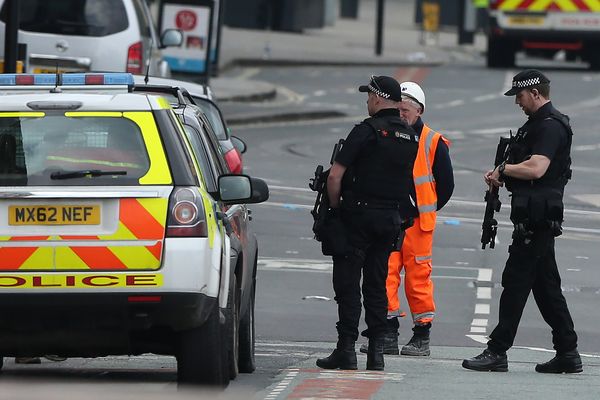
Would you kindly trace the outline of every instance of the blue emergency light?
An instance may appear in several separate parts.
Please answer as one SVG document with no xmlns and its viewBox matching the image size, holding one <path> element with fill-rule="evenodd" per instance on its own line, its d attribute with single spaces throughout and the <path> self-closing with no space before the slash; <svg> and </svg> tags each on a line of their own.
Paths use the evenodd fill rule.
<svg viewBox="0 0 600 400">
<path fill-rule="evenodd" d="M 124 85 L 131 86 L 135 83 L 132 74 L 128 73 L 71 73 L 47 74 L 0 74 L 0 86 L 78 86 L 92 85 L 96 86 L 119 85 Z M 61 82 L 57 85 L 57 78 Z"/>
</svg>

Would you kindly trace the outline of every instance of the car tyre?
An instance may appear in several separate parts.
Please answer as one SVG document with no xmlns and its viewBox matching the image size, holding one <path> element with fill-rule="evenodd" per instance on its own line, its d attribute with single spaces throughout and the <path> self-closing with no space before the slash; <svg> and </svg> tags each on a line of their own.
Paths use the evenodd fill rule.
<svg viewBox="0 0 600 400">
<path fill-rule="evenodd" d="M 595 51 L 588 53 L 588 58 L 590 69 L 590 70 L 595 71 L 600 71 L 600 55 Z"/>
<path fill-rule="evenodd" d="M 2 369 L 3 365 L 3 357 L 0 356 L 0 370 Z"/>
<path fill-rule="evenodd" d="M 234 274 L 233 281 L 230 285 L 228 299 L 228 304 L 226 313 L 227 323 L 226 321 L 227 352 L 227 356 L 229 369 L 228 373 L 231 380 L 235 379 L 239 372 L 238 362 L 239 360 L 239 328 L 240 324 L 239 313 L 240 308 L 239 293 L 236 276 Z"/>
<path fill-rule="evenodd" d="M 488 41 L 487 52 L 486 56 L 487 66 L 491 68 L 510 68 L 515 66 L 515 49 L 511 42 L 507 40 L 492 37 L 488 37 Z"/>
<path fill-rule="evenodd" d="M 241 320 L 239 330 L 240 330 L 239 353 L 239 371 L 243 373 L 251 373 L 256 369 L 255 360 L 255 334 L 254 317 L 255 301 L 256 281 L 254 277 L 252 285 L 250 297 L 250 303 L 247 312 Z"/>
<path fill-rule="evenodd" d="M 219 320 L 219 308 L 216 304 L 213 310 L 204 324 L 200 327 L 190 329 L 180 333 L 178 347 L 176 356 L 177 362 L 177 379 L 179 384 L 190 385 L 207 385 L 221 387 L 226 387 L 229 382 L 229 376 L 223 372 L 229 370 L 224 365 L 226 361 L 223 357 L 223 343 L 221 343 L 221 326 Z"/>
</svg>

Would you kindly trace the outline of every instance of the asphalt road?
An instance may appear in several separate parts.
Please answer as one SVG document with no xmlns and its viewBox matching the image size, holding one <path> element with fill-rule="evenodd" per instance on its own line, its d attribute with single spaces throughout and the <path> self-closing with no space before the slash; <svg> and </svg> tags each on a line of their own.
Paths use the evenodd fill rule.
<svg viewBox="0 0 600 400">
<path fill-rule="evenodd" d="M 432 333 L 432 343 L 440 346 L 481 347 L 496 323 L 501 276 L 511 232 L 507 206 L 500 213 L 500 228 L 496 249 L 481 250 L 479 243 L 483 210 L 483 172 L 491 166 L 499 136 L 514 132 L 526 119 L 512 98 L 502 96 L 516 70 L 488 70 L 476 62 L 435 68 L 345 68 L 264 68 L 254 71 L 255 77 L 284 85 L 291 91 L 277 103 L 255 105 L 273 112 L 278 108 L 299 109 L 340 110 L 349 116 L 330 119 L 234 126 L 232 130 L 249 144 L 245 159 L 249 173 L 267 180 L 272 191 L 269 202 L 254 207 L 254 225 L 260 241 L 259 292 L 257 299 L 257 336 L 263 343 L 335 342 L 336 307 L 331 286 L 331 262 L 320 254 L 318 243 L 312 240 L 310 211 L 315 195 L 306 186 L 317 164 L 328 164 L 333 143 L 348 133 L 354 123 L 365 117 L 365 96 L 356 92 L 356 86 L 367 81 L 371 74 L 394 75 L 400 80 L 419 80 L 426 90 L 428 103 L 424 118 L 432 127 L 444 132 L 452 142 L 451 154 L 455 170 L 456 187 L 452 202 L 440 213 L 435 243 L 433 279 L 436 285 L 437 316 Z M 597 85 L 600 75 L 562 66 L 545 70 L 552 81 L 552 99 L 557 108 L 571 116 L 575 134 L 573 144 L 574 178 L 567 187 L 565 233 L 557 242 L 557 256 L 565 293 L 580 337 L 579 348 L 582 353 L 597 357 L 600 347 L 599 322 L 595 310 L 600 294 L 600 276 L 596 270 L 597 245 L 600 239 L 600 182 L 595 154 L 600 145 L 596 131 L 597 111 L 600 95 Z M 515 346 L 548 350 L 552 348 L 550 332 L 531 299 L 524 313 Z M 248 105 L 224 104 L 224 110 L 234 116 L 251 110 Z M 400 341 L 409 340 L 411 321 L 402 322 Z M 465 357 L 476 355 L 477 349 L 465 352 Z M 504 190 L 502 200 L 506 206 L 509 200 Z"/>
<path fill-rule="evenodd" d="M 452 200 L 440 214 L 435 242 L 433 279 L 436 286 L 437 315 L 432 334 L 432 342 L 444 368 L 457 368 L 457 359 L 475 355 L 496 323 L 501 276 L 511 232 L 507 206 L 499 215 L 500 227 L 496 249 L 481 250 L 479 239 L 484 206 L 482 173 L 491 165 L 499 135 L 519 127 L 526 118 L 511 99 L 502 96 L 516 70 L 487 70 L 481 58 L 436 68 L 389 68 L 265 67 L 230 71 L 282 86 L 278 96 L 273 102 L 254 104 L 226 103 L 222 105 L 225 116 L 233 120 L 241 116 L 284 113 L 327 112 L 336 118 L 303 120 L 232 126 L 233 133 L 247 141 L 248 150 L 244 157 L 247 173 L 264 179 L 270 184 L 271 198 L 267 203 L 252 206 L 253 223 L 260 245 L 256 311 L 257 371 L 250 375 L 242 375 L 218 398 L 277 398 L 275 389 L 297 368 L 312 366 L 317 355 L 325 354 L 336 340 L 336 307 L 331 286 L 331 260 L 321 255 L 318 243 L 312 239 L 310 210 L 316 196 L 307 187 L 317 164 L 328 165 L 333 144 L 348 133 L 354 124 L 366 116 L 366 95 L 355 92 L 357 85 L 367 82 L 371 74 L 384 74 L 421 82 L 427 93 L 427 107 L 424 120 L 452 140 L 451 155 L 455 169 L 456 189 Z M 600 296 L 600 275 L 596 268 L 600 238 L 600 180 L 596 154 L 600 146 L 597 130 L 597 111 L 600 104 L 599 75 L 575 67 L 555 66 L 545 70 L 552 81 L 552 99 L 557 108 L 571 116 L 575 134 L 573 144 L 574 178 L 567 187 L 565 233 L 557 242 L 557 256 L 565 294 L 574 318 L 585 363 L 598 366 L 600 355 L 600 324 L 597 307 Z M 0 393 L 0 398 L 38 398 L 26 382 L 50 381 L 52 390 L 43 385 L 45 399 L 68 390 L 76 398 L 91 394 L 104 398 L 161 398 L 164 394 L 175 395 L 175 360 L 167 357 L 145 356 L 136 358 L 118 357 L 93 360 L 76 359 L 55 363 L 45 360 L 40 366 L 23 366 L 6 359 L 3 374 L 6 385 Z M 531 300 L 525 311 L 515 344 L 517 348 L 528 349 L 527 358 L 546 359 L 551 345 L 550 332 Z M 411 321 L 401 323 L 401 342 L 409 340 Z M 204 392 L 189 394 L 198 398 L 216 398 L 216 393 Z M 426 369 L 437 361 L 433 358 L 418 365 L 418 361 L 406 361 Z M 598 387 L 598 373 L 591 378 Z M 505 191 L 501 201 L 509 204 Z M 389 380 L 400 379 L 391 373 Z M 113 391 L 121 396 L 110 397 Z"/>
</svg>

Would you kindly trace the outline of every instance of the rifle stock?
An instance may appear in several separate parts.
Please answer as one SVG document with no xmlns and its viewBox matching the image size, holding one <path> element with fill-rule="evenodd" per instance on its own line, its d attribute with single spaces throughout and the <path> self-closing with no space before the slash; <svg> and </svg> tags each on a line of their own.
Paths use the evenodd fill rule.
<svg viewBox="0 0 600 400">
<path fill-rule="evenodd" d="M 485 249 L 489 243 L 490 248 L 495 248 L 495 239 L 497 232 L 498 223 L 494 216 L 495 212 L 499 212 L 502 204 L 499 198 L 499 188 L 492 185 L 490 189 L 486 190 L 484 198 L 486 205 L 482 226 L 482 233 L 481 237 L 482 249 Z M 496 167 L 506 160 L 510 148 L 511 138 L 501 137 L 497 148 L 494 163 L 494 167 Z"/>
</svg>

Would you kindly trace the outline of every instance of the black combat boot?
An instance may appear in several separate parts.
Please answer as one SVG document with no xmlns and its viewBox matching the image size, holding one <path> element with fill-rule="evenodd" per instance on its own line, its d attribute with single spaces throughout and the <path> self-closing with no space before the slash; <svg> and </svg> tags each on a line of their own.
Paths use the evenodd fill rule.
<svg viewBox="0 0 600 400">
<path fill-rule="evenodd" d="M 385 339 L 382 335 L 381 337 L 369 338 L 366 369 L 369 370 L 384 371 L 384 343 Z"/>
<path fill-rule="evenodd" d="M 430 350 L 429 346 L 430 342 L 430 333 L 431 323 L 423 325 L 415 325 L 413 328 L 413 335 L 407 344 L 402 347 L 401 354 L 411 356 L 430 356 Z"/>
<path fill-rule="evenodd" d="M 485 349 L 481 354 L 470 359 L 463 360 L 462 366 L 467 369 L 479 371 L 508 372 L 508 363 L 506 353 L 499 354 L 489 349 Z"/>
<path fill-rule="evenodd" d="M 319 367 L 325 369 L 332 369 L 355 370 L 357 369 L 357 361 L 355 349 L 355 340 L 349 337 L 342 336 L 338 340 L 337 345 L 330 356 L 323 358 L 317 359 L 316 364 Z"/>
<path fill-rule="evenodd" d="M 583 371 L 581 358 L 577 350 L 573 350 L 571 351 L 562 353 L 558 353 L 553 359 L 545 363 L 537 364 L 535 368 L 536 371 L 542 373 L 579 373 Z"/>
<path fill-rule="evenodd" d="M 399 355 L 398 338 L 399 334 L 396 330 L 392 332 L 386 332 L 384 338 L 384 346 L 383 351 L 385 355 Z M 362 353 L 368 353 L 368 343 L 361 344 L 360 351 Z"/>
</svg>

